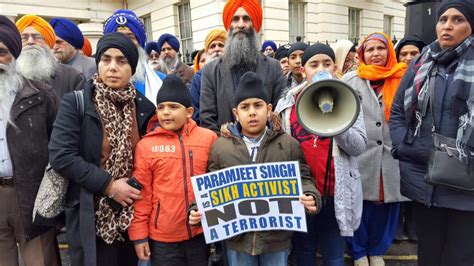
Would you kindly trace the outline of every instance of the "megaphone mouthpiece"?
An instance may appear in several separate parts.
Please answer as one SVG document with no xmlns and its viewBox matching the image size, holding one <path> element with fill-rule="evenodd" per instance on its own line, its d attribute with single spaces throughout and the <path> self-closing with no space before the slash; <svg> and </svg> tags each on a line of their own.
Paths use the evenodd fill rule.
<svg viewBox="0 0 474 266">
<path fill-rule="evenodd" d="M 318 97 L 317 99 L 318 105 L 323 114 L 329 113 L 333 111 L 334 101 L 333 94 L 328 90 L 320 90 L 322 91 L 318 93 Z"/>
</svg>

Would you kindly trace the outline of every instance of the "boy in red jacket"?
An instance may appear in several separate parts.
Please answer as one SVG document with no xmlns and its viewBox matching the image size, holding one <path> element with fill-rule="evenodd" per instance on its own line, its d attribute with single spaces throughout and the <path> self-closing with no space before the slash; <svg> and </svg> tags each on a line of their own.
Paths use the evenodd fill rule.
<svg viewBox="0 0 474 266">
<path fill-rule="evenodd" d="M 147 260 L 151 258 L 152 265 L 207 265 L 208 251 L 200 226 L 190 226 L 187 220 L 187 213 L 189 205 L 195 200 L 190 177 L 206 173 L 208 157 L 211 146 L 217 138 L 216 134 L 209 130 L 197 126 L 195 122 L 191 119 L 193 111 L 190 92 L 176 75 L 167 75 L 157 96 L 157 116 L 160 126 L 149 133 L 138 143 L 135 152 L 135 166 L 134 175 L 143 187 L 141 194 L 142 198 L 134 202 L 134 218 L 128 232 L 131 240 L 134 241 L 136 252 L 140 260 Z"/>
</svg>

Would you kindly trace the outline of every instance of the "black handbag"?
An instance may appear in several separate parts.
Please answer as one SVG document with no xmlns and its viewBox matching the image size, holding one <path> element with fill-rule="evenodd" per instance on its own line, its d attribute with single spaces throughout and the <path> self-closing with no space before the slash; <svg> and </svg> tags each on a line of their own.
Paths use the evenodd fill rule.
<svg viewBox="0 0 474 266">
<path fill-rule="evenodd" d="M 435 133 L 433 133 L 434 146 L 431 152 L 428 162 L 428 172 L 424 179 L 428 184 L 443 186 L 469 193 L 474 193 L 474 151 L 470 150 L 467 155 L 461 161 L 459 158 L 459 152 L 456 147 L 456 139 L 451 138 Z"/>
<path fill-rule="evenodd" d="M 424 178 L 425 182 L 433 185 L 445 187 L 469 193 L 474 193 L 474 150 L 469 150 L 467 154 L 461 158 L 456 143 L 456 139 L 444 136 L 440 134 L 436 133 L 436 128 L 433 120 L 432 130 L 433 134 L 433 145 L 428 162 L 428 171 Z M 435 80 L 437 73 L 436 68 L 431 74 L 429 82 L 429 92 L 425 100 L 421 102 L 420 114 L 425 117 L 427 113 L 428 106 L 431 107 L 432 116 L 434 112 L 433 107 Z"/>
</svg>

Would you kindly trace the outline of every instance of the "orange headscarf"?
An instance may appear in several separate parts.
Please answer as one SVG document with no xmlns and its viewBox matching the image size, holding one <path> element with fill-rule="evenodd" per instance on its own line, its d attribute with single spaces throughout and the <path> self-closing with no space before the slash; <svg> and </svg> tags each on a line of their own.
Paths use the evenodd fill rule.
<svg viewBox="0 0 474 266">
<path fill-rule="evenodd" d="M 256 0 L 228 0 L 224 8 L 223 13 L 223 22 L 226 29 L 228 31 L 230 27 L 233 17 L 235 13 L 239 7 L 243 7 L 249 15 L 251 19 L 256 32 L 259 33 L 262 23 L 263 16 L 262 13 L 262 8 L 260 4 L 260 1 Z"/>
<path fill-rule="evenodd" d="M 20 18 L 16 23 L 16 25 L 20 32 L 21 33 L 23 32 L 25 28 L 31 26 L 37 30 L 42 36 L 47 44 L 51 49 L 53 47 L 56 39 L 56 36 L 53 29 L 49 23 L 47 21 L 40 17 L 33 14 L 27 14 Z"/>
<path fill-rule="evenodd" d="M 227 36 L 227 32 L 221 29 L 213 29 L 213 30 L 209 32 L 205 40 L 204 50 L 207 52 L 212 42 L 217 40 L 222 42 L 225 44 Z"/>
<path fill-rule="evenodd" d="M 200 59 L 201 61 L 202 54 L 204 54 L 205 50 L 203 49 L 199 51 L 194 58 L 193 67 L 195 73 L 199 71 L 200 70 L 199 63 Z"/>
<path fill-rule="evenodd" d="M 82 48 L 82 50 L 87 57 L 91 57 L 92 53 L 92 47 L 90 42 L 87 37 L 84 37 L 84 44 Z"/>
<path fill-rule="evenodd" d="M 383 99 L 385 106 L 385 117 L 387 122 L 389 122 L 391 106 L 399 84 L 406 71 L 407 67 L 406 63 L 398 63 L 393 45 L 388 36 L 383 33 L 376 32 L 368 35 L 364 40 L 358 50 L 358 54 L 360 63 L 356 73 L 360 78 L 369 80 L 371 81 L 384 80 L 384 84 L 382 89 L 383 95 Z M 364 58 L 365 44 L 371 40 L 378 40 L 388 45 L 387 50 L 388 50 L 387 61 L 386 66 L 365 65 Z"/>
</svg>

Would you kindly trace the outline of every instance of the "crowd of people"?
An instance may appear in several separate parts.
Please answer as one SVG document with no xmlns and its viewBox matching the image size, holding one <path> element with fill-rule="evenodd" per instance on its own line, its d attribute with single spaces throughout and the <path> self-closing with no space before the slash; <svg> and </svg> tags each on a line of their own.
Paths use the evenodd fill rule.
<svg viewBox="0 0 474 266">
<path fill-rule="evenodd" d="M 65 225 L 69 256 L 72 265 L 208 265 L 211 261 L 217 265 L 316 265 L 316 251 L 320 252 L 324 265 L 344 265 L 346 250 L 357 266 L 385 266 L 383 257 L 395 239 L 417 241 L 418 265 L 474 265 L 474 194 L 467 189 L 434 182 L 430 178 L 439 162 L 432 159 L 440 140 L 452 140 L 454 146 L 446 152 L 474 175 L 474 5 L 471 0 L 450 0 L 442 4 L 437 15 L 436 40 L 428 45 L 416 36 L 407 36 L 395 44 L 382 32 L 370 33 L 359 45 L 343 39 L 331 44 L 297 42 L 278 46 L 274 41 L 256 42 L 263 20 L 262 8 L 257 0 L 228 0 L 224 7 L 222 18 L 225 29 L 213 29 L 206 36 L 203 49 L 195 53 L 193 67 L 180 60 L 180 40 L 172 34 L 162 34 L 157 41 L 147 41 L 144 25 L 132 10 L 120 9 L 104 22 L 104 31 L 94 54 L 89 41 L 73 22 L 64 18 L 54 18 L 49 22 L 34 14 L 25 15 L 15 22 L 0 16 L 0 265 L 19 266 L 19 254 L 27 266 L 61 265 L 56 236 L 58 228 Z M 303 193 L 299 199 L 306 212 L 307 232 L 257 231 L 240 234 L 210 247 L 204 239 L 200 213 L 195 201 L 191 177 L 233 166 L 282 161 L 299 161 Z M 296 101 L 323 73 L 348 84 L 360 98 L 360 110 L 353 124 L 345 131 L 332 137 L 319 136 L 309 132 L 298 118 Z M 33 205 L 48 164 L 68 181 L 63 219 L 50 223 L 33 219 Z M 443 179 L 449 181 L 451 174 L 444 173 Z M 452 168 L 451 173 L 464 170 Z"/>
</svg>

